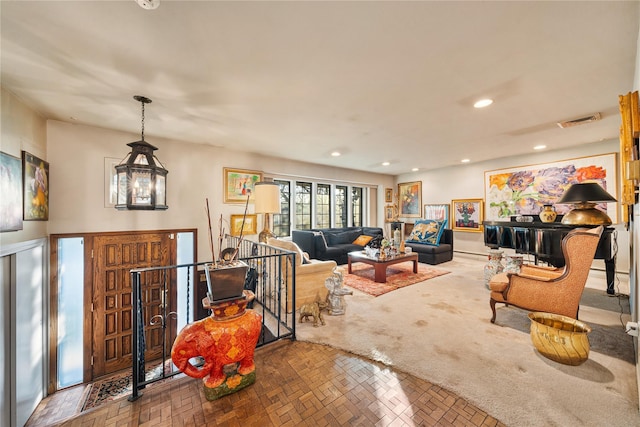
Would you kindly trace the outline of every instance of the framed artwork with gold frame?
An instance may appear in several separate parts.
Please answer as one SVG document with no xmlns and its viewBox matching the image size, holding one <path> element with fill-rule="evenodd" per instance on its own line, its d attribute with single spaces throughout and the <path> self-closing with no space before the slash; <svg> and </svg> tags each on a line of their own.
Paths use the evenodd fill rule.
<svg viewBox="0 0 640 427">
<path fill-rule="evenodd" d="M 254 188 L 256 183 L 262 181 L 263 177 L 262 172 L 256 171 L 227 168 L 223 168 L 224 180 L 224 203 L 245 203 L 248 196 L 250 201 L 253 201 Z"/>
<path fill-rule="evenodd" d="M 485 214 L 487 220 L 508 220 L 511 216 L 520 215 L 538 215 L 545 204 L 555 204 L 569 186 L 575 183 L 590 181 L 595 181 L 615 198 L 617 198 L 618 179 L 617 172 L 617 152 L 557 161 L 547 163 L 522 166 L 484 172 L 486 209 Z M 614 224 L 618 222 L 617 207 L 618 203 L 602 203 L 598 207 L 606 212 L 612 220 Z M 569 203 L 555 206 L 557 213 L 564 215 L 573 207 Z"/>
<path fill-rule="evenodd" d="M 391 188 L 386 188 L 385 191 L 385 203 L 392 203 L 393 201 L 393 189 Z"/>
<path fill-rule="evenodd" d="M 483 199 L 454 199 L 451 203 L 451 213 L 453 221 L 452 220 L 451 228 L 457 231 L 480 232 L 482 231 L 482 223 L 484 219 L 483 212 L 483 207 L 484 203 Z"/>
<path fill-rule="evenodd" d="M 253 235 L 257 234 L 257 214 L 247 214 L 244 220 L 244 227 L 243 224 L 243 219 L 244 215 L 238 214 L 231 214 L 230 221 L 230 233 L 232 236 L 249 235 Z"/>
<path fill-rule="evenodd" d="M 395 209 L 394 205 L 386 205 L 384 209 L 385 209 L 385 222 L 388 223 L 396 221 L 395 216 Z"/>
<path fill-rule="evenodd" d="M 22 167 L 24 191 L 23 198 L 24 205 L 23 214 L 24 221 L 47 221 L 49 217 L 49 163 L 25 151 L 22 151 Z"/>
<path fill-rule="evenodd" d="M 422 181 L 416 181 L 412 182 L 398 183 L 398 189 L 399 217 L 414 217 L 418 218 L 421 216 L 422 202 Z"/>
</svg>

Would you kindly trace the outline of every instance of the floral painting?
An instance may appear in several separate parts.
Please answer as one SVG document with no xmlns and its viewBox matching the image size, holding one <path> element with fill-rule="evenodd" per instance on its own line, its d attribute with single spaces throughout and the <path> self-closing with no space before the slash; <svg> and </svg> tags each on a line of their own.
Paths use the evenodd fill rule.
<svg viewBox="0 0 640 427">
<path fill-rule="evenodd" d="M 398 183 L 399 212 L 399 216 L 404 217 L 421 217 L 422 199 L 422 181 L 414 181 L 416 182 Z"/>
<path fill-rule="evenodd" d="M 23 216 L 25 221 L 32 220 L 48 220 L 49 212 L 49 163 L 23 150 L 22 155 L 23 176 L 24 194 L 24 207 Z"/>
<path fill-rule="evenodd" d="M 616 153 L 573 159 L 550 163 L 485 172 L 486 220 L 509 220 L 512 215 L 538 215 L 545 204 L 554 204 L 572 184 L 586 182 L 596 182 L 616 198 L 617 187 L 616 161 Z M 615 223 L 617 219 L 616 203 L 604 203 L 597 206 L 610 216 Z M 564 204 L 555 206 L 557 213 L 562 215 L 568 212 L 573 206 Z"/>
<path fill-rule="evenodd" d="M 453 230 L 477 232 L 482 231 L 483 211 L 483 199 L 461 199 L 459 200 L 452 200 L 453 223 L 452 228 Z"/>
</svg>

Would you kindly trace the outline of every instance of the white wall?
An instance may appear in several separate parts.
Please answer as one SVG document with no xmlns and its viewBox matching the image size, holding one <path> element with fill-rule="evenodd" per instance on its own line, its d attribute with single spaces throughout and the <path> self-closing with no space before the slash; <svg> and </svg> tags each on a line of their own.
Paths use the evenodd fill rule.
<svg viewBox="0 0 640 427">
<path fill-rule="evenodd" d="M 0 88 L 1 107 L 0 114 L 0 151 L 21 159 L 21 150 L 26 151 L 42 159 L 47 160 L 46 120 L 35 112 L 13 95 L 4 89 Z M 22 231 L 0 233 L 0 245 L 8 244 L 40 238 L 47 235 L 47 221 L 24 221 Z"/>
<path fill-rule="evenodd" d="M 45 323 L 48 316 L 48 266 L 47 221 L 24 221 L 23 230 L 0 233 L 0 321 L 0 425 L 14 426 L 23 425 L 46 392 L 46 384 L 48 348 Z M 43 118 L 7 91 L 0 89 L 1 104 L 0 129 L 0 150 L 5 153 L 20 158 L 22 149 L 47 161 L 46 138 L 46 124 Z"/>
<path fill-rule="evenodd" d="M 619 149 L 619 140 L 611 140 L 602 142 L 584 145 L 571 149 L 549 151 L 523 156 L 507 157 L 484 162 L 463 164 L 445 168 L 402 175 L 398 176 L 396 182 L 422 181 L 422 204 L 450 203 L 452 199 L 480 198 L 485 199 L 484 188 L 484 171 L 527 165 L 550 162 L 607 153 L 617 153 Z M 488 249 L 484 246 L 482 233 L 455 231 L 454 250 L 480 254 L 486 254 Z M 629 272 L 629 234 L 622 223 L 614 226 L 618 233 L 617 239 L 619 250 L 616 267 L 617 271 Z M 604 261 L 596 260 L 593 267 L 604 269 Z"/>
<path fill-rule="evenodd" d="M 340 169 L 255 155 L 212 146 L 184 143 L 158 138 L 147 137 L 146 141 L 159 148 L 156 155 L 169 171 L 167 191 L 169 209 L 165 211 L 118 211 L 112 207 L 105 207 L 104 196 L 104 157 L 123 159 L 130 149 L 125 144 L 141 139 L 138 135 L 56 121 L 48 121 L 47 128 L 50 168 L 51 195 L 49 234 L 105 231 L 146 230 L 177 228 L 198 228 L 198 261 L 208 261 L 212 258 L 208 245 L 208 224 L 205 207 L 208 198 L 214 232 L 217 236 L 217 223 L 221 213 L 226 221 L 231 214 L 243 214 L 244 204 L 223 204 L 223 167 L 264 171 L 266 176 L 298 176 L 377 185 L 377 199 L 382 201 L 384 188 L 393 186 L 393 176 Z M 383 218 L 381 205 L 373 218 Z M 251 203 L 248 212 L 253 214 L 253 207 Z M 148 130 L 153 123 L 147 123 Z M 258 227 L 262 226 L 260 217 Z"/>
</svg>

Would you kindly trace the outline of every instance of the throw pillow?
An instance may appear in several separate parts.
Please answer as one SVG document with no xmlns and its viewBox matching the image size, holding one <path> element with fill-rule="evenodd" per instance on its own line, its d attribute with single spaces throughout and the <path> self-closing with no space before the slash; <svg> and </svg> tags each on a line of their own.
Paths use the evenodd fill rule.
<svg viewBox="0 0 640 427">
<path fill-rule="evenodd" d="M 439 245 L 442 234 L 446 226 L 447 220 L 428 220 L 418 220 L 416 221 L 409 237 L 407 241 L 420 243 L 437 246 Z"/>
<path fill-rule="evenodd" d="M 356 245 L 363 246 L 367 245 L 373 238 L 373 236 L 361 235 L 356 239 L 352 242 L 352 243 Z"/>
</svg>

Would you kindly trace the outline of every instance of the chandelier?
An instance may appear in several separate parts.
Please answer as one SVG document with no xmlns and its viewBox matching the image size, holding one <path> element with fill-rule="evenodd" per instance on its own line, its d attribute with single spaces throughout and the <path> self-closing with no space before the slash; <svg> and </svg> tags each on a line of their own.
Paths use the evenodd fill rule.
<svg viewBox="0 0 640 427">
<path fill-rule="evenodd" d="M 117 174 L 117 203 L 114 207 L 119 210 L 164 210 L 168 209 L 166 202 L 166 179 L 168 172 L 153 153 L 157 148 L 144 141 L 144 134 L 145 104 L 153 102 L 148 98 L 141 96 L 132 97 L 142 105 L 142 125 L 141 140 L 126 144 L 131 147 L 131 151 L 120 164 L 115 167 Z"/>
</svg>

